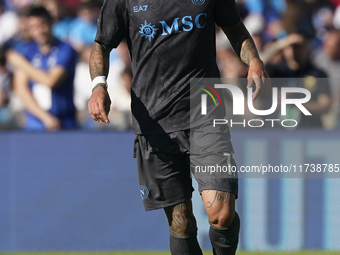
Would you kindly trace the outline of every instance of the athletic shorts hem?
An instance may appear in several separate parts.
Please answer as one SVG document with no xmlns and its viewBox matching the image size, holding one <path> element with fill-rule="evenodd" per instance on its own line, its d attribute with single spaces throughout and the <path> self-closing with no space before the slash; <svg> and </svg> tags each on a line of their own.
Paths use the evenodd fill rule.
<svg viewBox="0 0 340 255">
<path fill-rule="evenodd" d="M 198 189 L 201 196 L 202 191 L 205 190 L 215 190 L 224 192 L 228 192 L 234 194 L 236 199 L 238 198 L 238 194 L 237 185 L 235 188 L 227 187 L 218 185 L 214 185 L 209 184 L 205 185 L 199 185 L 199 189 Z"/>
<path fill-rule="evenodd" d="M 149 211 L 156 210 L 168 207 L 184 202 L 184 201 L 192 198 L 192 194 L 191 194 L 188 196 L 181 197 L 171 201 L 167 201 L 163 203 L 152 204 L 144 205 L 144 207 L 145 211 Z"/>
</svg>

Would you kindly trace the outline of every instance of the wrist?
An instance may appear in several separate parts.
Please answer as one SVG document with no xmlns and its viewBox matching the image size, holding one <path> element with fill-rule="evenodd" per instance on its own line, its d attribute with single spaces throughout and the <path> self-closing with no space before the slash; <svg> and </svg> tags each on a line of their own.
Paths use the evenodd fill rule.
<svg viewBox="0 0 340 255">
<path fill-rule="evenodd" d="M 249 65 L 258 64 L 264 65 L 263 64 L 262 60 L 258 57 L 254 57 L 254 58 L 250 60 Z"/>
<path fill-rule="evenodd" d="M 103 87 L 106 91 L 107 89 L 107 84 L 106 77 L 104 76 L 98 76 L 94 78 L 92 82 L 92 91 L 97 88 L 99 87 Z"/>
<path fill-rule="evenodd" d="M 37 117 L 43 122 L 43 123 L 47 121 L 49 118 L 50 120 L 51 114 L 49 112 L 45 111 L 41 112 L 40 116 Z"/>
<path fill-rule="evenodd" d="M 263 68 L 264 66 L 264 64 L 260 58 L 256 57 L 252 59 L 249 63 L 249 68 L 255 67 L 259 67 Z"/>
<path fill-rule="evenodd" d="M 100 87 L 104 89 L 106 92 L 107 90 L 107 84 L 103 83 L 99 83 L 92 88 L 92 92 L 96 89 Z"/>
</svg>

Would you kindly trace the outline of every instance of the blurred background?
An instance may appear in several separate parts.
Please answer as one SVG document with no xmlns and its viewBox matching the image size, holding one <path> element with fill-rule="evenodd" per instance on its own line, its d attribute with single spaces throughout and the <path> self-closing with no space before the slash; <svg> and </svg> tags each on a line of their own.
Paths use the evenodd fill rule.
<svg viewBox="0 0 340 255">
<path fill-rule="evenodd" d="M 91 94 L 91 81 L 88 69 L 90 51 L 96 34 L 96 24 L 102 1 L 68 0 L 0 0 L 0 252 L 35 251 L 90 251 L 113 250 L 168 250 L 168 235 L 165 214 L 161 210 L 144 214 L 137 177 L 136 163 L 132 156 L 134 134 L 131 130 L 130 91 L 132 76 L 129 53 L 125 41 L 112 51 L 110 59 L 109 90 L 112 102 L 109 125 L 94 122 L 87 112 L 87 102 Z M 252 35 L 271 78 L 301 79 L 302 83 L 288 85 L 303 87 L 311 91 L 312 96 L 310 108 L 314 118 L 302 121 L 296 130 L 290 131 L 280 127 L 258 130 L 236 127 L 231 129 L 237 165 L 272 164 L 340 164 L 340 117 L 340 0 L 237 0 L 237 6 L 246 26 Z M 321 178 L 263 179 L 240 179 L 240 190 L 237 208 L 242 219 L 240 249 L 246 251 L 289 251 L 312 250 L 340 251 L 340 179 L 331 179 L 324 175 L 317 175 Z M 20 46 L 31 41 L 26 13 L 32 5 L 45 6 L 53 19 L 52 33 L 58 39 L 73 46 L 77 55 L 73 85 L 73 101 L 76 111 L 75 117 L 77 125 L 70 130 L 51 132 L 26 125 L 26 109 L 13 78 L 17 63 L 7 60 L 9 50 L 20 50 Z M 222 76 L 226 78 L 247 78 L 247 66 L 237 58 L 223 32 L 216 29 L 217 59 Z M 199 195 L 194 192 L 194 209 L 198 220 L 199 240 L 204 249 L 210 249 L 208 235 L 208 221 Z M 268 109 L 270 100 L 257 100 L 254 107 Z M 246 119 L 257 118 L 248 111 Z M 41 94 L 37 93 L 35 100 L 40 101 Z"/>
</svg>

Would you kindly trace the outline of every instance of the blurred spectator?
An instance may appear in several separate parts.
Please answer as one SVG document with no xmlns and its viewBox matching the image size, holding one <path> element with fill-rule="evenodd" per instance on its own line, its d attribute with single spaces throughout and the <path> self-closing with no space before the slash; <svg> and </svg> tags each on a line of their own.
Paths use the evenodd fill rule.
<svg viewBox="0 0 340 255">
<path fill-rule="evenodd" d="M 122 72 L 120 76 L 121 83 L 119 89 L 111 99 L 115 100 L 109 116 L 115 129 L 120 130 L 126 130 L 132 128 L 132 116 L 130 108 L 130 104 L 131 100 L 130 99 L 131 95 L 130 94 L 132 79 L 132 73 L 131 66 L 128 64 Z"/>
<path fill-rule="evenodd" d="M 327 73 L 328 77 L 336 78 L 340 78 L 340 30 L 333 29 L 329 31 L 325 37 L 322 48 L 316 51 L 313 57 L 313 62 L 318 68 L 322 69 Z M 332 91 L 338 95 L 340 92 L 340 84 L 337 83 L 332 84 Z"/>
<path fill-rule="evenodd" d="M 217 54 L 217 60 L 219 68 L 221 72 L 221 76 L 227 78 L 246 78 L 247 76 L 248 69 L 247 65 L 240 60 L 235 53 L 228 40 L 226 36 L 221 29 L 220 31 L 219 29 L 217 36 L 217 41 L 216 39 L 217 45 L 216 44 Z"/>
<path fill-rule="evenodd" d="M 283 60 L 284 57 L 283 54 L 284 49 L 290 47 L 291 45 L 298 44 L 301 42 L 301 36 L 298 34 L 294 34 L 294 33 L 287 36 L 272 43 L 267 44 L 265 49 L 259 54 L 261 54 L 261 58 L 263 61 L 265 65 L 271 64 L 275 64 Z"/>
<path fill-rule="evenodd" d="M 27 10 L 21 10 L 18 14 L 18 23 L 17 30 L 14 36 L 9 40 L 5 43 L 4 47 L 7 48 L 14 48 L 19 51 L 24 44 L 30 42 L 31 40 L 28 29 L 27 23 L 27 19 L 25 11 Z"/>
<path fill-rule="evenodd" d="M 236 2 L 237 8 L 240 14 L 240 16 L 243 20 L 247 15 L 248 17 L 249 11 L 247 7 L 244 2 L 244 0 L 239 0 L 237 1 Z"/>
<path fill-rule="evenodd" d="M 18 24 L 18 19 L 16 13 L 11 11 L 5 11 L 4 1 L 0 0 L 0 46 L 13 37 L 16 32 Z"/>
<path fill-rule="evenodd" d="M 109 115 L 111 127 L 120 130 L 125 130 L 131 128 L 131 120 L 132 122 L 130 106 L 131 102 L 130 86 L 131 88 L 132 73 L 130 65 L 131 62 L 128 47 L 126 42 L 121 42 L 117 49 L 116 53 L 117 57 L 112 61 L 110 63 L 110 68 L 108 80 L 108 90 L 110 94 L 112 103 L 111 104 L 111 110 Z M 106 126 L 105 124 L 101 126 Z"/>
<path fill-rule="evenodd" d="M 53 19 L 53 25 L 52 29 L 54 36 L 58 38 L 59 40 L 68 41 L 68 39 L 70 32 L 70 25 L 72 21 L 72 17 L 66 14 L 70 14 L 71 13 L 67 11 L 66 7 L 57 0 L 43 0 L 42 2 L 41 0 L 41 5 L 46 8 L 47 11 L 49 12 Z"/>
<path fill-rule="evenodd" d="M 74 9 L 75 10 L 79 5 L 81 1 L 82 0 L 59 0 L 60 2 L 68 8 Z"/>
<path fill-rule="evenodd" d="M 76 66 L 75 78 L 74 83 L 74 101 L 77 112 L 77 119 L 80 126 L 86 128 L 90 128 L 94 127 L 97 123 L 92 121 L 92 119 L 88 113 L 87 103 L 91 95 L 91 91 L 92 83 L 89 71 L 89 59 L 92 46 L 87 46 L 80 54 L 80 59 Z"/>
<path fill-rule="evenodd" d="M 338 6 L 335 11 L 334 14 L 333 21 L 333 25 L 336 29 L 340 29 L 340 6 Z"/>
<path fill-rule="evenodd" d="M 325 77 L 322 69 L 330 79 L 332 100 L 333 104 L 327 120 L 322 123 L 332 130 L 336 125 L 339 111 L 338 107 L 340 99 L 340 86 L 337 81 L 340 71 L 340 33 L 331 26 L 340 29 L 340 0 L 237 0 L 238 9 L 246 26 L 253 37 L 262 59 L 270 69 L 275 70 L 274 75 L 293 77 L 300 77 L 301 73 L 314 70 L 312 76 L 318 78 L 317 76 Z M 27 28 L 27 17 L 23 15 L 26 7 L 39 4 L 46 8 L 52 17 L 54 23 L 52 29 L 53 35 L 60 40 L 70 43 L 79 54 L 78 58 L 74 55 L 74 61 L 79 61 L 76 68 L 75 89 L 74 98 L 78 114 L 78 119 L 83 127 L 105 128 L 94 122 L 88 127 L 87 100 L 91 92 L 89 87 L 91 83 L 88 70 L 88 61 L 89 45 L 93 44 L 96 32 L 96 23 L 103 0 L 0 0 L 0 45 L 11 46 L 22 54 L 34 64 L 45 61 L 43 56 L 39 61 L 26 53 L 33 50 L 27 45 L 32 45 L 30 35 Z M 124 129 L 129 127 L 130 100 L 130 95 L 127 88 L 131 77 L 128 72 L 130 63 L 128 50 L 126 44 L 122 44 L 117 50 L 113 50 L 110 59 L 110 74 L 108 78 L 109 89 L 112 95 L 111 118 L 111 125 L 105 127 L 117 129 Z M 217 59 L 222 77 L 235 78 L 246 77 L 247 67 L 237 58 L 224 34 L 217 32 Z M 313 43 L 309 50 L 314 66 L 302 68 L 297 58 L 299 54 L 293 53 L 301 42 L 300 33 L 305 34 Z M 329 84 L 322 87 L 317 85 L 313 95 L 329 95 Z M 14 93 L 10 93 L 5 100 L 10 105 L 6 108 L 21 109 L 13 97 Z M 269 102 L 257 100 L 254 107 L 260 109 L 265 106 Z M 1 79 L 7 75 L 8 67 L 1 67 Z M 19 78 L 24 68 L 19 68 L 14 64 Z M 318 118 L 325 119 L 325 114 L 312 114 Z M 32 77 L 27 77 L 35 83 L 44 83 Z M 42 63 L 40 68 L 49 73 L 50 65 L 46 69 Z M 321 107 L 319 111 L 326 112 L 328 107 Z M 315 121 L 311 125 L 318 126 L 321 122 Z M 281 72 L 286 64 L 286 72 Z M 40 86 L 35 86 L 30 82 L 32 88 Z M 39 55 L 43 52 L 39 49 Z M 245 87 L 240 84 L 241 89 Z M 295 86 L 305 86 L 301 84 Z"/>
<path fill-rule="evenodd" d="M 285 9 L 286 3 L 284 0 L 245 0 L 245 4 L 248 9 L 250 14 L 248 16 L 245 20 L 245 23 L 248 23 L 249 28 L 249 24 L 253 26 L 265 26 L 262 29 L 264 32 L 263 36 L 266 41 L 270 41 L 279 37 L 282 36 L 283 31 L 281 23 L 281 16 Z M 252 19 L 253 22 L 247 22 L 247 19 Z M 262 17 L 263 21 L 259 21 L 258 17 Z M 256 17 L 257 20 L 255 20 L 251 17 Z"/>
<path fill-rule="evenodd" d="M 325 6 L 320 8 L 316 10 L 313 16 L 313 24 L 315 28 L 316 32 L 317 39 L 321 42 L 326 33 L 329 28 L 333 27 L 334 7 L 335 6 L 330 5 L 329 6 Z"/>
<path fill-rule="evenodd" d="M 34 41 L 21 46 L 21 54 L 14 51 L 7 52 L 7 58 L 11 65 L 15 68 L 14 83 L 15 90 L 22 100 L 26 108 L 26 129 L 33 130 L 50 130 L 54 131 L 63 128 L 76 128 L 75 109 L 73 102 L 73 82 L 75 70 L 76 58 L 76 52 L 68 45 L 56 39 L 52 34 L 51 28 L 52 24 L 52 18 L 48 12 L 42 7 L 35 7 L 30 10 L 27 15 L 27 22 L 30 36 Z"/>
<path fill-rule="evenodd" d="M 12 118 L 9 111 L 8 106 L 10 94 L 10 92 L 12 88 L 12 76 L 11 72 L 7 69 L 6 65 L 5 52 L 3 49 L 0 49 L 0 129 L 3 129 L 10 122 Z"/>
<path fill-rule="evenodd" d="M 294 40 L 286 40 L 292 44 L 284 45 L 286 46 L 283 50 L 284 59 L 278 63 L 267 66 L 267 70 L 271 78 L 295 78 L 288 81 L 284 80 L 284 86 L 288 86 L 295 87 L 302 87 L 308 89 L 311 93 L 311 100 L 303 105 L 313 116 L 306 116 L 300 113 L 296 108 L 292 108 L 290 112 L 294 115 L 298 113 L 300 119 L 298 127 L 301 128 L 323 128 L 322 115 L 328 112 L 331 104 L 331 93 L 329 84 L 327 79 L 316 79 L 319 78 L 327 78 L 327 75 L 322 71 L 314 66 L 310 60 L 310 56 L 312 48 L 310 42 L 305 35 L 299 34 L 291 34 L 290 38 L 294 37 Z M 278 50 L 281 47 L 277 47 Z"/>
<path fill-rule="evenodd" d="M 264 18 L 260 15 L 256 14 L 252 14 L 252 15 L 247 16 L 244 21 L 244 23 L 249 32 L 252 36 L 254 40 L 256 46 L 260 55 L 261 55 L 261 51 L 262 51 L 265 45 L 265 42 L 263 36 L 263 32 L 264 34 L 266 24 Z"/>
<path fill-rule="evenodd" d="M 281 16 L 286 4 L 284 0 L 245 0 L 245 5 L 248 9 L 251 14 L 259 14 L 263 16 L 265 18 L 266 22 L 269 22 L 273 20 L 278 20 Z"/>
<path fill-rule="evenodd" d="M 9 9 L 18 11 L 18 10 L 26 8 L 31 5 L 34 4 L 35 0 L 6 0 L 7 6 Z"/>
<path fill-rule="evenodd" d="M 9 93 L 12 87 L 12 75 L 6 66 L 6 63 L 5 52 L 2 47 L 0 50 L 0 107 L 1 107 L 8 104 L 9 100 Z"/>
<path fill-rule="evenodd" d="M 329 2 L 330 2 L 335 6 L 339 6 L 340 4 L 340 0 L 329 0 Z"/>
<path fill-rule="evenodd" d="M 87 45 L 92 45 L 94 41 L 96 35 L 97 27 L 97 20 L 99 16 L 100 10 L 101 5 L 96 1 L 92 0 L 85 2 L 81 3 L 79 7 L 78 6 L 77 17 L 71 22 L 70 26 L 69 37 L 69 41 L 75 49 L 79 52 Z"/>
<path fill-rule="evenodd" d="M 313 38 L 315 35 L 315 31 L 312 20 L 313 14 L 313 0 L 309 1 L 305 1 L 301 0 L 299 1 L 291 0 L 287 0 L 287 6 L 284 12 L 282 17 L 282 21 L 283 27 L 288 34 L 295 33 L 302 33 L 309 38 Z"/>
<path fill-rule="evenodd" d="M 340 85 L 339 81 L 340 75 L 340 30 L 334 30 L 329 31 L 325 37 L 322 48 L 317 51 L 314 55 L 313 59 L 313 63 L 319 68 L 323 70 L 330 78 L 330 82 L 332 94 L 332 103 L 333 101 L 332 109 L 330 113 L 327 118 L 328 119 L 327 123 L 329 123 L 328 129 L 332 129 L 336 128 L 339 109 L 338 108 L 340 100 Z"/>
</svg>

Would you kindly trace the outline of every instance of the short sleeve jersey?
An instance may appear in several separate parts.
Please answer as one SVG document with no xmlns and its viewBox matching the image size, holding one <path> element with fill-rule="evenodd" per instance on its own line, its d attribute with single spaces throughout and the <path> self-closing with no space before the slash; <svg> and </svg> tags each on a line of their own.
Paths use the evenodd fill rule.
<svg viewBox="0 0 340 255">
<path fill-rule="evenodd" d="M 62 128 L 76 128 L 75 111 L 75 107 L 73 101 L 73 83 L 75 72 L 75 68 L 77 59 L 77 55 L 74 49 L 69 45 L 63 42 L 56 40 L 56 41 L 48 54 L 41 53 L 37 44 L 38 43 L 32 42 L 21 45 L 21 47 L 17 49 L 33 66 L 42 70 L 47 71 L 56 66 L 62 66 L 67 72 L 67 77 L 65 81 L 54 89 L 50 89 L 43 85 L 30 81 L 29 86 L 33 95 L 41 107 L 49 112 L 60 120 Z M 44 130 L 43 123 L 29 112 L 26 112 L 26 129 Z"/>
<path fill-rule="evenodd" d="M 219 71 L 216 62 L 215 24 L 222 27 L 233 25 L 240 20 L 239 14 L 234 0 L 105 0 L 101 10 L 95 42 L 116 48 L 124 37 L 129 47 L 132 63 L 133 77 L 131 91 L 131 107 L 133 115 L 133 129 L 136 134 L 147 134 L 168 133 L 190 128 L 190 78 L 208 78 L 219 77 Z"/>
</svg>

